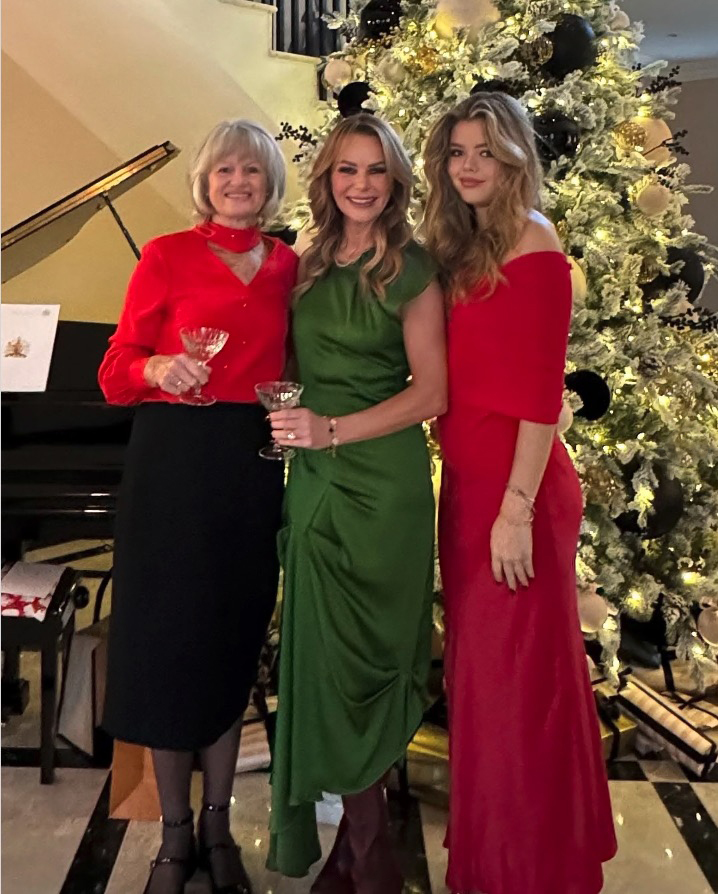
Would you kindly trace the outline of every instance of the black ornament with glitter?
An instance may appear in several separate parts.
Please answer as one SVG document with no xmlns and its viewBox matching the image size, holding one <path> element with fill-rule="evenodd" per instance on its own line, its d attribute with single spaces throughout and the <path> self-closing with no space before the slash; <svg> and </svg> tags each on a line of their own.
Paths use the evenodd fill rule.
<svg viewBox="0 0 718 894">
<path fill-rule="evenodd" d="M 596 35 L 590 23 L 583 17 L 572 14 L 563 14 L 559 17 L 555 30 L 547 35 L 553 47 L 553 52 L 551 56 L 542 66 L 543 71 L 557 79 L 562 79 L 571 72 L 587 68 L 595 63 L 597 56 Z"/>
<path fill-rule="evenodd" d="M 360 41 L 385 39 L 398 27 L 402 12 L 400 4 L 395 0 L 369 0 L 360 13 L 360 21 L 358 35 Z"/>
<path fill-rule="evenodd" d="M 545 167 L 562 156 L 574 157 L 578 151 L 581 133 L 578 124 L 568 116 L 560 112 L 554 111 L 535 116 L 533 120 L 533 125 L 536 136 L 536 143 L 539 156 Z"/>
</svg>

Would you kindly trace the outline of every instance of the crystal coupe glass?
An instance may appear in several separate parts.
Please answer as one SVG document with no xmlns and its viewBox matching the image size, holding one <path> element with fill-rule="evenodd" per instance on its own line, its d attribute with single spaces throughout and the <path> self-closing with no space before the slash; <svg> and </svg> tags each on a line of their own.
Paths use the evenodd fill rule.
<svg viewBox="0 0 718 894">
<path fill-rule="evenodd" d="M 289 381 L 267 381 L 255 384 L 255 391 L 260 402 L 269 412 L 284 409 L 297 408 L 304 385 Z M 297 452 L 291 448 L 283 447 L 273 441 L 259 450 L 259 455 L 265 459 L 280 460 L 290 459 Z"/>
<path fill-rule="evenodd" d="M 181 328 L 180 337 L 187 355 L 205 368 L 208 362 L 224 347 L 229 335 L 225 330 L 207 327 L 198 327 L 194 328 Z M 207 406 L 216 402 L 216 398 L 210 394 L 204 392 L 202 386 L 197 385 L 194 389 L 181 396 L 181 402 L 196 406 Z"/>
</svg>

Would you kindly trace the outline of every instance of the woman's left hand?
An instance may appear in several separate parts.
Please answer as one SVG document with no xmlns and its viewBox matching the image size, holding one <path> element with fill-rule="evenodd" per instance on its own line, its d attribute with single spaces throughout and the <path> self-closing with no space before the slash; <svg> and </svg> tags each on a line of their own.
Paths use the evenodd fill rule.
<svg viewBox="0 0 718 894">
<path fill-rule="evenodd" d="M 329 447 L 331 443 L 328 420 L 316 414 L 307 408 L 297 408 L 277 411 L 268 414 L 271 421 L 273 438 L 280 445 L 286 447 L 299 447 L 313 449 L 320 449 Z"/>
<path fill-rule="evenodd" d="M 527 587 L 534 574 L 532 554 L 533 550 L 533 536 L 530 522 L 507 517 L 504 513 L 500 513 L 492 528 L 490 537 L 492 572 L 497 583 L 505 582 L 514 593 L 519 585 Z"/>
</svg>

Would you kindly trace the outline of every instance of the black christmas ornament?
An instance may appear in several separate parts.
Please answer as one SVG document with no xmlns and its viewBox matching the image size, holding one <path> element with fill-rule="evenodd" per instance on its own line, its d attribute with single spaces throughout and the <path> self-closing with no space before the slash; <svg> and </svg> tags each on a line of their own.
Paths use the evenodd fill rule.
<svg viewBox="0 0 718 894">
<path fill-rule="evenodd" d="M 370 86 L 367 82 L 356 81 L 348 84 L 342 88 L 337 97 L 338 108 L 342 117 L 347 118 L 360 113 L 369 111 L 362 107 L 362 103 L 369 98 L 371 90 Z"/>
<path fill-rule="evenodd" d="M 583 401 L 583 406 L 574 412 L 574 416 L 594 421 L 602 417 L 608 410 L 611 399 L 611 392 L 605 380 L 598 374 L 589 370 L 578 370 L 565 376 L 565 385 L 567 389 L 577 394 Z"/>
<path fill-rule="evenodd" d="M 288 226 L 286 227 L 273 228 L 267 231 L 268 235 L 278 239 L 289 246 L 293 246 L 297 239 L 298 234 L 297 231 Z"/>
<path fill-rule="evenodd" d="M 634 510 L 621 514 L 615 521 L 621 531 L 640 534 L 649 539 L 661 537 L 673 530 L 683 514 L 684 508 L 684 497 L 682 485 L 677 478 L 670 478 L 665 465 L 658 461 L 654 463 L 653 470 L 657 480 L 652 507 L 647 516 L 645 527 L 641 528 L 638 523 L 638 512 Z M 624 475 L 629 485 L 640 463 L 640 459 L 635 458 L 624 468 Z"/>
<path fill-rule="evenodd" d="M 694 249 L 688 248 L 682 248 L 671 246 L 667 252 L 667 264 L 672 265 L 683 261 L 683 265 L 677 273 L 662 274 L 643 286 L 644 295 L 648 298 L 681 282 L 688 287 L 688 299 L 691 303 L 695 303 L 701 295 L 705 281 L 705 272 L 702 259 Z"/>
<path fill-rule="evenodd" d="M 501 92 L 516 99 L 522 95 L 522 89 L 514 82 L 496 79 L 486 80 L 478 79 L 470 91 L 473 96 L 479 93 Z"/>
<path fill-rule="evenodd" d="M 551 58 L 542 65 L 542 70 L 560 80 L 573 71 L 589 67 L 595 63 L 597 57 L 596 36 L 592 27 L 586 19 L 578 15 L 572 14 L 563 14 L 559 17 L 555 30 L 547 35 L 553 47 Z"/>
<path fill-rule="evenodd" d="M 398 0 L 369 0 L 360 15 L 360 21 L 358 35 L 360 41 L 379 40 L 386 37 L 398 27 L 401 15 L 401 7 Z"/>
<path fill-rule="evenodd" d="M 561 156 L 574 157 L 578 150 L 580 142 L 580 129 L 576 122 L 561 112 L 552 111 L 547 113 L 536 116 L 533 121 L 533 125 L 536 136 L 537 150 L 542 163 L 546 166 Z"/>
</svg>

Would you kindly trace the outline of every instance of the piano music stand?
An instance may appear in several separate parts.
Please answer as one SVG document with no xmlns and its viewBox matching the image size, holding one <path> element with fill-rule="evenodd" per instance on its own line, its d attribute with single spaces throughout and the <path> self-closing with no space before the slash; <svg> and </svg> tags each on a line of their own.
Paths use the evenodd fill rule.
<svg viewBox="0 0 718 894">
<path fill-rule="evenodd" d="M 65 677 L 64 672 L 68 647 L 74 632 L 76 599 L 83 602 L 88 592 L 79 584 L 81 573 L 66 567 L 57 585 L 43 621 L 32 618 L 5 615 L 2 619 L 2 647 L 11 664 L 16 663 L 21 651 L 39 651 L 41 655 L 41 713 L 40 784 L 51 784 L 54 780 L 58 693 L 57 685 L 58 679 L 57 669 L 59 655 L 63 660 L 63 686 Z"/>
</svg>

